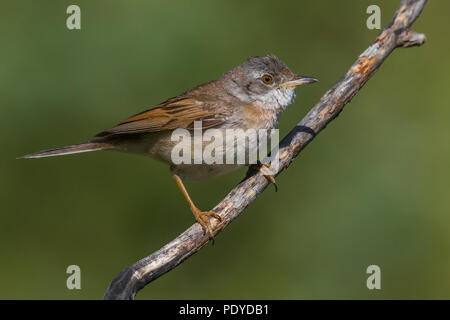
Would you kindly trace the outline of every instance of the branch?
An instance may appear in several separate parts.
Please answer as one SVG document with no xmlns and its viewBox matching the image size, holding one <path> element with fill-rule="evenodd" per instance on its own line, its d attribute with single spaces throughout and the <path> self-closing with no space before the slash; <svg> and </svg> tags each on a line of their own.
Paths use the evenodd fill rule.
<svg viewBox="0 0 450 320">
<path fill-rule="evenodd" d="M 427 0 L 403 0 L 390 23 L 383 30 L 374 41 L 358 58 L 343 77 L 333 86 L 279 144 L 280 165 L 276 175 L 288 168 L 290 164 L 294 159 L 317 134 L 330 122 L 338 116 L 345 106 L 375 72 L 394 49 L 398 47 L 407 47 L 424 44 L 425 35 L 416 33 L 408 29 L 420 14 Z M 103 299 L 133 299 L 139 290 L 149 283 L 177 266 L 208 243 L 208 236 L 204 234 L 199 224 L 195 223 L 175 239 L 157 251 L 123 270 L 110 284 Z M 255 172 L 248 176 L 235 187 L 213 210 L 219 214 L 223 219 L 224 228 L 242 213 L 244 209 L 262 193 L 268 185 L 267 179 L 259 173 Z M 211 227 L 216 228 L 218 222 L 214 219 Z"/>
</svg>

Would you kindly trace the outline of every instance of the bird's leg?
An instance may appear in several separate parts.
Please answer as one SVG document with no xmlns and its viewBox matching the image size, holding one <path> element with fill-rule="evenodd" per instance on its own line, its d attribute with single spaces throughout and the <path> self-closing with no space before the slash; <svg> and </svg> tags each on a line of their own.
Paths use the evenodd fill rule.
<svg viewBox="0 0 450 320">
<path fill-rule="evenodd" d="M 218 219 L 216 220 L 220 221 L 224 220 L 217 213 L 210 211 L 202 211 L 197 208 L 194 204 L 189 195 L 181 179 L 178 175 L 173 173 L 173 176 L 177 184 L 189 205 L 192 212 L 196 220 L 201 226 L 203 230 L 204 234 L 208 234 L 209 239 L 212 240 L 215 233 L 216 233 L 224 227 L 220 226 L 213 230 L 211 228 L 210 222 L 208 217 L 212 217 Z"/>
<path fill-rule="evenodd" d="M 271 170 L 270 169 L 271 165 L 262 163 L 258 160 L 256 164 L 254 164 L 250 165 L 247 174 L 248 175 L 250 171 L 258 171 L 263 175 L 264 175 L 269 182 L 274 185 L 275 189 L 275 191 L 278 191 L 278 186 L 276 182 L 275 178 Z"/>
</svg>

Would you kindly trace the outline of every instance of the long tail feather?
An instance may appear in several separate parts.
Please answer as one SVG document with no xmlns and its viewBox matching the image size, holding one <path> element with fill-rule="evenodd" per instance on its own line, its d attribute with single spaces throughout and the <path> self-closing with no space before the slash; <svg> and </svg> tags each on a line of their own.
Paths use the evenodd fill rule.
<svg viewBox="0 0 450 320">
<path fill-rule="evenodd" d="M 39 158 L 55 156 L 71 154 L 94 151 L 110 149 L 114 149 L 114 146 L 108 143 L 98 142 L 89 142 L 85 143 L 78 144 L 57 148 L 56 148 L 28 154 L 17 159 L 26 158 Z"/>
</svg>

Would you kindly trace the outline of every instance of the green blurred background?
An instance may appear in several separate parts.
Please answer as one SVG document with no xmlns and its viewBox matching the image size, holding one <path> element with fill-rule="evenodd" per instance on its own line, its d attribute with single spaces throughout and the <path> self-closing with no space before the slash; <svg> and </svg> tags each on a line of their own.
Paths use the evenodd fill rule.
<svg viewBox="0 0 450 320">
<path fill-rule="evenodd" d="M 276 54 L 296 73 L 317 77 L 320 83 L 299 89 L 295 104 L 281 117 L 281 136 L 285 135 L 342 75 L 380 31 L 365 28 L 367 5 L 377 4 L 382 8 L 382 26 L 389 22 L 400 1 L 110 1 L 7 1 L 0 3 L 0 132 L 2 139 L 0 193 L 0 299 L 100 299 L 111 280 L 128 265 L 160 248 L 192 224 L 194 219 L 164 164 L 145 157 L 111 152 L 102 152 L 36 160 L 15 160 L 17 156 L 47 148 L 80 142 L 128 117 L 200 83 L 211 80 L 253 55 Z M 424 47 L 396 50 L 339 117 L 306 148 L 287 171 L 278 177 L 279 192 L 268 189 L 210 245 L 141 291 L 137 299 L 244 299 L 309 299 L 450 298 L 450 143 L 450 73 L 448 16 L 450 1 L 429 1 L 413 28 L 428 35 Z M 210 181 L 186 183 L 199 208 L 208 209 L 220 201 L 245 174 L 245 169 Z M 74 3 L 81 7 L 82 30 L 69 31 L 66 27 L 66 7 Z M 81 267 L 82 290 L 67 290 L 65 268 L 73 263 Z M 381 266 L 381 290 L 366 289 L 366 267 L 373 264 Z"/>
</svg>

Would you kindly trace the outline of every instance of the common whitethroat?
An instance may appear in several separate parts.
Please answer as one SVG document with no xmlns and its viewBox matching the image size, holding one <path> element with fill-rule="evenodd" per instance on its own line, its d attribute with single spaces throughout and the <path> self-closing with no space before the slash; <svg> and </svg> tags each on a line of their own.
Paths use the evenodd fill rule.
<svg viewBox="0 0 450 320">
<path fill-rule="evenodd" d="M 291 104 L 295 96 L 295 91 L 298 86 L 319 81 L 313 78 L 295 75 L 286 65 L 273 54 L 265 56 L 250 57 L 247 61 L 225 73 L 216 80 L 199 85 L 177 96 L 133 116 L 113 127 L 101 132 L 88 142 L 47 150 L 26 155 L 21 158 L 38 158 L 102 150 L 114 150 L 147 155 L 167 163 L 176 182 L 188 203 L 195 218 L 210 238 L 220 229 L 220 225 L 213 231 L 210 225 L 210 217 L 222 220 L 217 213 L 210 211 L 201 211 L 195 206 L 183 184 L 182 179 L 202 179 L 221 175 L 241 167 L 244 164 L 196 163 L 174 163 L 171 152 L 177 143 L 172 137 L 172 133 L 179 128 L 194 130 L 194 123 L 201 123 L 201 131 L 213 128 L 223 132 L 229 129 L 247 129 L 266 130 L 278 128 L 278 123 L 281 112 Z M 258 147 L 258 142 L 250 141 L 243 146 L 247 152 Z M 274 184 L 273 177 L 262 165 L 258 168 Z M 223 150 L 215 151 L 225 153 L 227 146 L 223 146 Z"/>
</svg>

